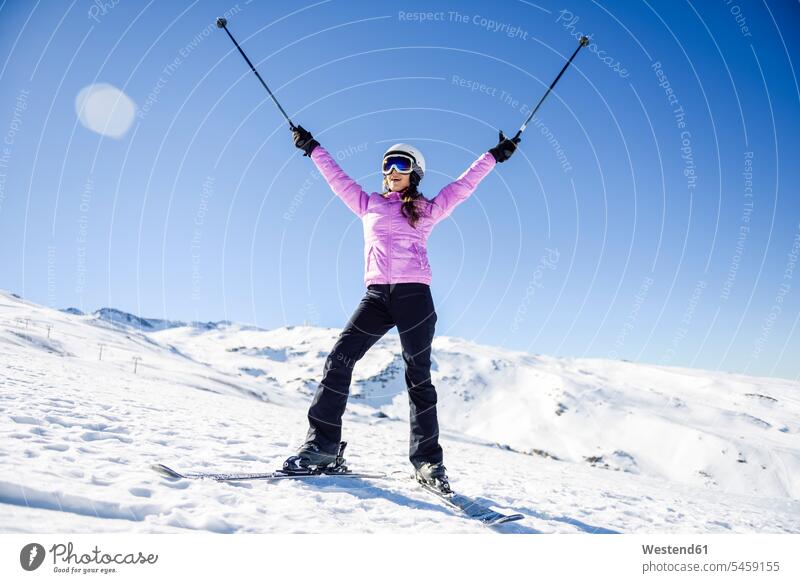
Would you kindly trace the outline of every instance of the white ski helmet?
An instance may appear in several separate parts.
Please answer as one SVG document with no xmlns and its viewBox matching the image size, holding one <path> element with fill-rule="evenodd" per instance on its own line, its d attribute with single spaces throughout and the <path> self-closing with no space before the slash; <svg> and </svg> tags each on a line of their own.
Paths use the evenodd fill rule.
<svg viewBox="0 0 800 583">
<path fill-rule="evenodd" d="M 421 152 L 413 146 L 403 143 L 399 143 L 393 145 L 385 151 L 383 158 L 386 158 L 387 155 L 395 153 L 404 154 L 411 157 L 414 161 L 412 172 L 416 173 L 420 181 L 423 178 L 426 166 L 425 159 Z"/>
</svg>

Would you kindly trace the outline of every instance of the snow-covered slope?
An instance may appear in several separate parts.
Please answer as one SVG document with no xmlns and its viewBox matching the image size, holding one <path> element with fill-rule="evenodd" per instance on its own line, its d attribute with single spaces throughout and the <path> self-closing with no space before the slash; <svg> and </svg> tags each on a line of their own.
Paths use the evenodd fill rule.
<svg viewBox="0 0 800 583">
<path fill-rule="evenodd" d="M 534 455 L 700 486 L 708 486 L 735 493 L 800 498 L 800 385 L 789 381 L 597 359 L 557 359 L 483 346 L 449 336 L 434 339 L 432 377 L 439 394 L 441 425 L 447 429 Z M 325 358 L 339 331 L 299 326 L 268 330 L 230 328 L 202 331 L 183 327 L 167 329 L 150 336 L 220 370 L 262 378 L 266 391 L 310 396 L 316 388 Z M 383 338 L 354 369 L 353 403 L 371 408 L 367 411 L 405 420 L 409 416 L 399 338 L 394 334 Z"/>
<path fill-rule="evenodd" d="M 180 469 L 272 470 L 304 437 L 306 408 L 337 330 L 303 327 L 263 330 L 227 323 L 211 326 L 178 326 L 147 333 L 121 322 L 51 310 L 0 292 L 0 528 L 3 532 L 86 531 L 177 532 L 192 528 L 220 532 L 358 532 L 414 530 L 479 533 L 487 529 L 458 515 L 416 487 L 408 476 L 406 402 L 397 336 L 386 336 L 355 368 L 354 396 L 344 422 L 351 467 L 388 471 L 392 477 L 382 480 L 231 484 L 169 482 L 148 469 L 158 461 Z M 443 446 L 454 487 L 493 505 L 524 513 L 526 521 L 497 528 L 501 532 L 800 532 L 798 424 L 800 405 L 796 383 L 611 361 L 552 359 L 483 346 L 453 338 L 436 338 L 434 381 L 439 391 Z"/>
</svg>

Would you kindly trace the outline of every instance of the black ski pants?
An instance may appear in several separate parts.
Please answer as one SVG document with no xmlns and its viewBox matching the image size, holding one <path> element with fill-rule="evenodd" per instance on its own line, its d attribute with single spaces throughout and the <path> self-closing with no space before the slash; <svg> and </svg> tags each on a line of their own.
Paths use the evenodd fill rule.
<svg viewBox="0 0 800 583">
<path fill-rule="evenodd" d="M 410 407 L 410 439 L 409 458 L 415 467 L 424 462 L 442 462 L 443 454 L 438 441 L 437 395 L 431 380 L 431 347 L 437 318 L 429 286 L 422 283 L 370 284 L 363 298 L 338 338 L 325 363 L 323 376 L 308 413 L 309 429 L 305 442 L 315 442 L 325 451 L 336 453 L 341 437 L 341 423 L 348 397 L 354 365 L 390 329 L 397 326 L 401 342 Z"/>
</svg>

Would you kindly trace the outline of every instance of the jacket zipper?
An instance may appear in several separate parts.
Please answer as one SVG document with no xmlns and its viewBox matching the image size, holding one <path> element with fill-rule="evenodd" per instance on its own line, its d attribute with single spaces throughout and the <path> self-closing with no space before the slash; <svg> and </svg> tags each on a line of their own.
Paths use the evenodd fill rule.
<svg viewBox="0 0 800 583">
<path fill-rule="evenodd" d="M 389 210 L 389 250 L 388 275 L 389 282 L 386 282 L 392 284 L 392 258 L 393 236 L 393 224 L 392 220 L 393 208 L 391 205 L 391 198 L 389 204 L 390 205 Z"/>
</svg>

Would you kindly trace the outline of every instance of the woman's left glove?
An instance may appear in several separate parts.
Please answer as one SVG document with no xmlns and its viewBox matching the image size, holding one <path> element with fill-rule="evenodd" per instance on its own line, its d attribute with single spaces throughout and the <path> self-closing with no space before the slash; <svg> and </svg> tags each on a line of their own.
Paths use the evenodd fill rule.
<svg viewBox="0 0 800 583">
<path fill-rule="evenodd" d="M 489 151 L 498 163 L 504 162 L 509 159 L 517 148 L 517 144 L 522 140 L 519 136 L 512 139 L 507 138 L 504 134 L 502 130 L 499 131 L 499 143 L 495 147 L 490 149 Z"/>
<path fill-rule="evenodd" d="M 303 128 L 302 126 L 298 125 L 292 131 L 295 146 L 298 148 L 303 150 L 305 156 L 310 156 L 313 150 L 320 145 L 319 142 L 314 139 L 311 133 Z"/>
</svg>

